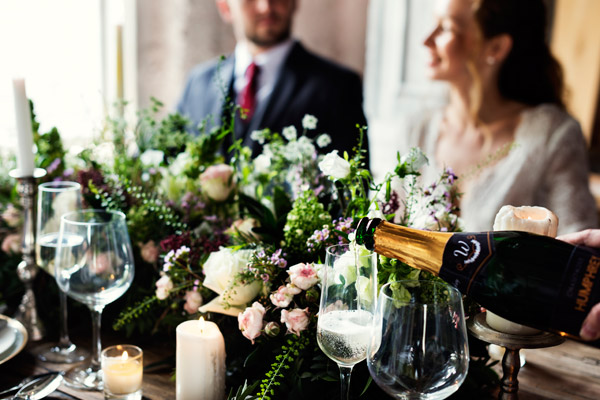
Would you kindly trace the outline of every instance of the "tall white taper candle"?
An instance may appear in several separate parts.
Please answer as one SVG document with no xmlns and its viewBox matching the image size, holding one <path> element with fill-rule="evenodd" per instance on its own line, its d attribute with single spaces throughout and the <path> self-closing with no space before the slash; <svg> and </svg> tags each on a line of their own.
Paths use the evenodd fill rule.
<svg viewBox="0 0 600 400">
<path fill-rule="evenodd" d="M 32 176 L 34 169 L 33 140 L 33 135 L 32 131 L 30 110 L 25 88 L 25 81 L 21 78 L 14 78 L 13 82 L 14 98 L 18 145 L 17 158 L 17 168 L 21 176 Z"/>
</svg>

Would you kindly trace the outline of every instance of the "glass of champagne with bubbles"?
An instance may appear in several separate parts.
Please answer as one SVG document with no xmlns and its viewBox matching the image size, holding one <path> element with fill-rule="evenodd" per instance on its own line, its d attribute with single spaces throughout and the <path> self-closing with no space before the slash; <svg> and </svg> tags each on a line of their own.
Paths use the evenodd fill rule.
<svg viewBox="0 0 600 400">
<path fill-rule="evenodd" d="M 321 285 L 321 294 L 319 315 L 317 325 L 317 341 L 320 348 L 327 356 L 338 364 L 340 370 L 341 392 L 341 400 L 349 399 L 350 379 L 353 366 L 366 358 L 368 344 L 370 340 L 371 326 L 377 298 L 377 255 L 367 250 L 363 247 L 351 244 L 331 246 L 326 250 L 326 260 Z"/>
<path fill-rule="evenodd" d="M 60 219 L 63 214 L 81 209 L 81 189 L 79 183 L 64 181 L 42 183 L 38 188 L 36 247 L 36 260 L 39 267 L 46 272 L 54 277 L 54 262 L 60 227 Z M 33 349 L 33 353 L 43 361 L 61 363 L 75 363 L 83 360 L 89 353 L 83 349 L 76 346 L 71 342 L 68 334 L 67 311 L 67 297 L 65 293 L 59 290 L 60 306 L 59 333 L 59 339 L 58 343 L 43 344 Z"/>
</svg>

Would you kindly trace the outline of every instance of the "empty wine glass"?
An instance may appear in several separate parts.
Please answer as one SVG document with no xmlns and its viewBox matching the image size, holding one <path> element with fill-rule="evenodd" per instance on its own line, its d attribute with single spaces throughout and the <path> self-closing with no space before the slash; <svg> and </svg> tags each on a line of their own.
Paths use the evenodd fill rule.
<svg viewBox="0 0 600 400">
<path fill-rule="evenodd" d="M 80 185 L 75 182 L 64 182 L 49 182 L 39 185 L 38 190 L 36 249 L 36 260 L 39 267 L 54 277 L 54 263 L 60 225 L 60 219 L 65 213 L 81 209 L 81 196 Z M 62 363 L 75 363 L 83 360 L 89 353 L 73 344 L 70 340 L 68 333 L 67 318 L 67 295 L 59 290 L 60 309 L 59 334 L 59 342 L 41 345 L 33 349 L 32 353 L 43 361 Z"/>
<path fill-rule="evenodd" d="M 468 370 L 469 356 L 467 336 L 462 300 L 459 292 L 448 284 L 432 281 L 400 281 L 386 284 L 381 289 L 373 324 L 373 330 L 367 357 L 368 368 L 373 379 L 385 392 L 397 399 L 445 399 L 457 390 L 465 379 Z"/>
<path fill-rule="evenodd" d="M 93 326 L 92 353 L 91 359 L 67 371 L 65 379 L 70 386 L 83 389 L 102 390 L 103 387 L 99 356 L 101 351 L 100 328 L 102 311 L 105 306 L 119 298 L 130 286 L 134 276 L 134 263 L 131 245 L 124 214 L 117 211 L 91 210 L 82 210 L 65 214 L 61 219 L 60 232 L 55 262 L 56 280 L 60 288 L 70 297 L 87 305 L 91 309 Z"/>
<path fill-rule="evenodd" d="M 317 325 L 317 341 L 320 348 L 327 356 L 338 364 L 340 370 L 341 392 L 341 400 L 349 399 L 350 380 L 353 366 L 366 358 L 367 346 L 370 339 L 371 325 L 377 297 L 377 255 L 360 246 L 346 245 L 336 245 L 328 248 L 326 252 L 326 260 L 321 283 L 321 294 L 319 315 Z"/>
</svg>

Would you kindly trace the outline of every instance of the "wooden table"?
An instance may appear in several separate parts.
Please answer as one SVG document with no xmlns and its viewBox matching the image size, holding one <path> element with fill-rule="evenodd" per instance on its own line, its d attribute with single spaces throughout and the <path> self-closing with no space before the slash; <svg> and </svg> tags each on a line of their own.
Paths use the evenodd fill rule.
<svg viewBox="0 0 600 400">
<path fill-rule="evenodd" d="M 600 349 L 572 341 L 568 341 L 560 345 L 552 348 L 525 351 L 526 362 L 519 374 L 520 389 L 519 394 L 521 400 L 600 400 Z M 25 351 L 0 366 L 0 388 L 6 387 L 29 375 L 55 370 L 67 369 L 68 366 L 39 362 L 26 351 L 40 343 L 29 343 Z M 166 400 L 175 398 L 175 382 L 171 381 L 172 364 L 144 372 L 143 393 L 145 399 Z M 149 341 L 138 343 L 130 341 L 121 341 L 139 345 L 144 351 L 144 366 L 150 365 L 174 355 L 174 342 L 156 343 Z M 100 400 L 104 397 L 98 392 L 81 391 L 72 389 L 63 384 L 47 399 L 86 399 Z M 117 344 L 118 340 L 109 337 L 103 339 L 103 346 Z M 501 376 L 499 365 L 496 369 Z M 84 346 L 90 344 L 83 342 Z"/>
</svg>

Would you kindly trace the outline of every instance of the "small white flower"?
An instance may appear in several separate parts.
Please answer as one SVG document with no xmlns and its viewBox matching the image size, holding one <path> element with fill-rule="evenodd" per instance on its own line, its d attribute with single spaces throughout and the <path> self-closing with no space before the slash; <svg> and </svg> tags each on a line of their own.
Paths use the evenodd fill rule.
<svg viewBox="0 0 600 400">
<path fill-rule="evenodd" d="M 184 173 L 183 172 L 192 161 L 192 160 L 188 153 L 184 152 L 179 153 L 174 161 L 169 167 L 169 172 L 174 176 L 178 176 Z"/>
<path fill-rule="evenodd" d="M 157 167 L 160 165 L 164 158 L 164 153 L 159 150 L 154 150 L 150 149 L 141 154 L 140 160 L 144 166 Z"/>
<path fill-rule="evenodd" d="M 303 117 L 302 121 L 302 125 L 304 129 L 308 130 L 312 130 L 316 129 L 317 124 L 318 120 L 315 116 L 308 114 L 307 114 Z"/>
<path fill-rule="evenodd" d="M 268 173 L 270 172 L 269 168 L 271 167 L 271 158 L 267 155 L 263 153 L 256 157 L 253 162 L 255 172 L 256 172 L 260 174 L 264 173 Z"/>
<path fill-rule="evenodd" d="M 316 142 L 316 143 L 319 148 L 323 148 L 327 146 L 332 142 L 331 138 L 328 134 L 324 133 L 317 137 Z"/>
<path fill-rule="evenodd" d="M 286 127 L 282 130 L 282 135 L 289 141 L 295 140 L 297 137 L 297 131 L 294 125 Z"/>
<path fill-rule="evenodd" d="M 424 153 L 422 152 L 420 148 L 411 148 L 408 154 L 402 155 L 400 162 L 403 163 L 408 163 L 409 171 L 413 173 L 419 171 L 424 165 L 428 164 L 428 160 Z"/>
<path fill-rule="evenodd" d="M 321 171 L 326 175 L 337 180 L 344 179 L 349 175 L 351 167 L 349 162 L 338 155 L 338 151 L 334 150 L 325 156 L 323 160 L 318 164 Z"/>
<path fill-rule="evenodd" d="M 261 130 L 256 130 L 252 132 L 250 136 L 252 140 L 256 141 L 260 144 L 264 144 L 268 133 L 268 129 L 265 129 Z"/>
</svg>

